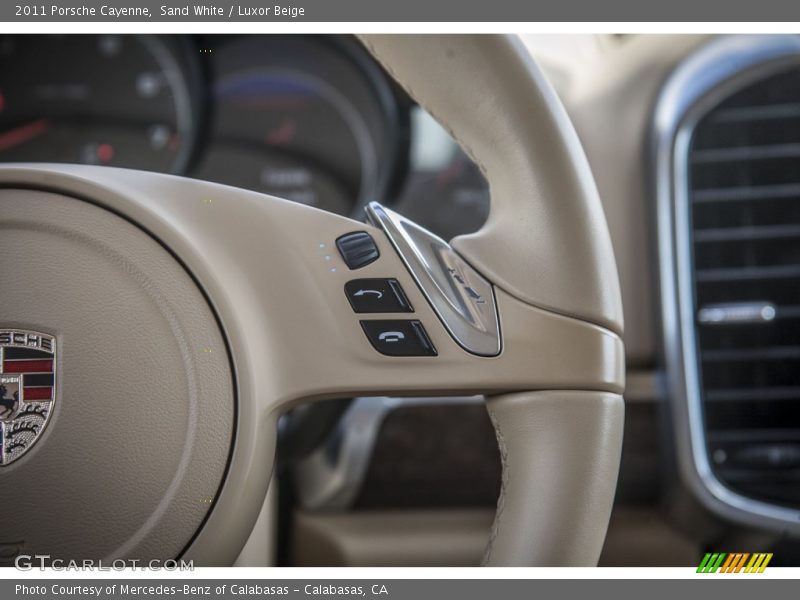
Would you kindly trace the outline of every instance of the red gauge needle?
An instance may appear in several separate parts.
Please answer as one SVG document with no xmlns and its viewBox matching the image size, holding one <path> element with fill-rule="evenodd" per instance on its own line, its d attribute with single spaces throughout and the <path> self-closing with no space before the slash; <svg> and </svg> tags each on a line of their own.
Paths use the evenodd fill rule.
<svg viewBox="0 0 800 600">
<path fill-rule="evenodd" d="M 42 135 L 47 132 L 50 126 L 49 120 L 45 118 L 41 118 L 30 122 L 7 131 L 0 133 L 0 153 L 8 150 Z"/>
</svg>

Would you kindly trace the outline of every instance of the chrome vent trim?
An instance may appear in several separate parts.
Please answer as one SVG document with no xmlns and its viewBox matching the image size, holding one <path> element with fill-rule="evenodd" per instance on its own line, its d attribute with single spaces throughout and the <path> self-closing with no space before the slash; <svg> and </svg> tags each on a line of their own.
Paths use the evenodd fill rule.
<svg viewBox="0 0 800 600">
<path fill-rule="evenodd" d="M 770 302 L 750 302 L 748 303 L 733 303 L 705 305 L 697 311 L 697 317 L 699 322 L 706 324 L 756 323 L 761 322 L 769 322 L 775 319 L 777 312 L 776 307 Z"/>
<path fill-rule="evenodd" d="M 722 98 L 777 69 L 800 63 L 800 37 L 787 35 L 736 35 L 716 38 L 698 50 L 677 68 L 666 82 L 658 99 L 654 116 L 653 147 L 654 155 L 664 352 L 668 377 L 670 405 L 681 477 L 700 501 L 715 513 L 736 522 L 796 533 L 800 533 L 800 511 L 747 497 L 732 490 L 721 482 L 713 471 L 706 443 L 698 363 L 695 325 L 696 309 L 693 290 L 688 175 L 688 153 L 692 130 L 698 119 Z M 781 195 L 798 191 L 774 185 L 767 193 Z M 725 194 L 709 192 L 703 195 L 702 201 L 720 201 Z M 707 273 L 707 277 L 747 276 L 747 273 Z M 737 195 L 762 194 L 766 191 L 738 188 Z M 790 152 L 791 148 L 771 148 L 770 152 Z M 717 160 L 720 156 L 710 153 L 703 160 Z M 732 112 L 727 119 L 745 118 Z"/>
</svg>

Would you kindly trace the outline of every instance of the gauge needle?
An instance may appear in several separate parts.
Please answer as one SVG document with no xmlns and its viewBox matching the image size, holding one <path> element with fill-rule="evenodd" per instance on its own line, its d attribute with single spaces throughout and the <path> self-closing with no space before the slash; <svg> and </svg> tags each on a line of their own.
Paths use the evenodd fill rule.
<svg viewBox="0 0 800 600">
<path fill-rule="evenodd" d="M 8 150 L 42 135 L 47 132 L 50 126 L 49 119 L 42 118 L 27 123 L 4 132 L 0 133 L 0 153 Z"/>
</svg>

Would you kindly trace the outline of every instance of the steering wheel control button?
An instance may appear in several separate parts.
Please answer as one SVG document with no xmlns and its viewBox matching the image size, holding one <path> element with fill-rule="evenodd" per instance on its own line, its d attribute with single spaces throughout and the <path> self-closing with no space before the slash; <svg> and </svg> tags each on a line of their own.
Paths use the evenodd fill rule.
<svg viewBox="0 0 800 600">
<path fill-rule="evenodd" d="M 434 356 L 438 354 L 423 325 L 419 320 L 361 320 L 360 324 L 371 344 L 380 353 L 389 356 Z"/>
<path fill-rule="evenodd" d="M 371 202 L 366 209 L 368 219 L 371 224 L 382 228 L 449 333 L 460 346 L 469 352 L 481 356 L 495 356 L 500 353 L 501 345 L 498 314 L 492 285 L 454 251 L 448 243 L 407 219 L 375 202 Z"/>
<path fill-rule="evenodd" d="M 369 233 L 361 231 L 345 234 L 336 239 L 336 245 L 344 261 L 351 270 L 359 269 L 375 261 L 379 256 L 379 252 L 374 240 Z"/>
<path fill-rule="evenodd" d="M 356 279 L 347 282 L 344 287 L 345 293 L 355 313 L 392 313 L 413 312 L 413 308 L 407 298 L 400 284 L 396 279 L 391 278 L 385 279 L 374 278 L 370 279 Z"/>
</svg>

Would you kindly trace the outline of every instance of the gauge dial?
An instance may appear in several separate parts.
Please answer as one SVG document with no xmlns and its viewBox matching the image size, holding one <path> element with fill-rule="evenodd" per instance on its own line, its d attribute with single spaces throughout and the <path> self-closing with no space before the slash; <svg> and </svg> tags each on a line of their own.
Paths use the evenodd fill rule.
<svg viewBox="0 0 800 600">
<path fill-rule="evenodd" d="M 380 197 L 383 170 L 393 166 L 386 152 L 392 127 L 372 82 L 351 58 L 327 41 L 301 36 L 249 36 L 221 42 L 208 56 L 213 77 L 211 95 L 214 112 L 208 148 L 193 175 L 199 178 L 256 190 L 341 214 L 351 214 L 359 202 Z"/>
<path fill-rule="evenodd" d="M 489 214 L 489 187 L 479 169 L 457 144 L 446 130 L 428 113 L 419 107 L 414 107 L 411 116 L 412 142 L 410 152 L 410 164 L 406 184 L 395 205 L 396 210 L 447 240 L 459 235 L 475 232 L 483 225 Z"/>
<path fill-rule="evenodd" d="M 0 39 L 0 161 L 68 162 L 120 166 L 166 172 L 180 172 L 186 165 L 194 137 L 194 103 L 191 99 L 187 75 L 169 42 L 154 36 L 105 35 L 101 36 L 66 35 L 62 36 L 5 36 Z"/>
</svg>

